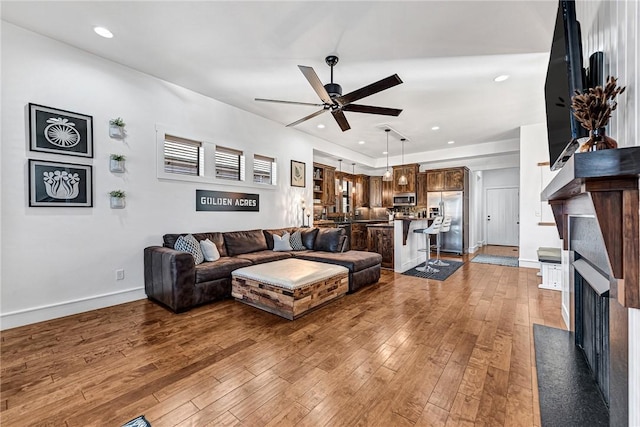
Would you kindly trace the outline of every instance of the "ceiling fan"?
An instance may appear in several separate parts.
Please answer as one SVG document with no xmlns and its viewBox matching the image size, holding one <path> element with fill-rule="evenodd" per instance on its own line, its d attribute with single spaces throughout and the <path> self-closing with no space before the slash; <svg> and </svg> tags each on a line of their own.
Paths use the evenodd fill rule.
<svg viewBox="0 0 640 427">
<path fill-rule="evenodd" d="M 339 58 L 333 54 L 325 58 L 325 62 L 331 67 L 331 82 L 323 85 L 313 68 L 299 65 L 298 67 L 322 101 L 322 104 L 257 98 L 254 99 L 258 101 L 302 105 L 319 106 L 321 109 L 290 124 L 286 127 L 294 126 L 328 111 L 330 111 L 343 132 L 351 128 L 345 116 L 344 111 L 394 116 L 398 116 L 403 110 L 399 109 L 355 104 L 353 102 L 403 83 L 397 74 L 388 77 L 344 95 L 342 95 L 342 87 L 338 84 L 333 82 L 333 68 L 338 62 Z"/>
</svg>

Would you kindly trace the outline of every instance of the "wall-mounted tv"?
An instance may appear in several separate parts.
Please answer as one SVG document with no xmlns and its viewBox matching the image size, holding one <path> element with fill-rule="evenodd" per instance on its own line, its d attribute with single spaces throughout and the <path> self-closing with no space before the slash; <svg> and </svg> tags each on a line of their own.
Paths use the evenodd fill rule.
<svg viewBox="0 0 640 427">
<path fill-rule="evenodd" d="M 578 139 L 589 135 L 586 131 L 573 116 L 570 108 L 572 95 L 577 91 L 583 91 L 585 84 L 585 73 L 583 66 L 580 26 L 575 13 L 575 4 L 573 0 L 561 0 L 559 2 L 551 51 L 545 85 L 545 93 L 548 139 L 551 170 L 556 170 L 562 167 L 580 145 Z"/>
</svg>

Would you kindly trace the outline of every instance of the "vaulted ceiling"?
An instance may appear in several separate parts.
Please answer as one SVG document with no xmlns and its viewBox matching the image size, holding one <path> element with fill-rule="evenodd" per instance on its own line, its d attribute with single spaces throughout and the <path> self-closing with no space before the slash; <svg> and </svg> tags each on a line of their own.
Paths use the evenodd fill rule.
<svg viewBox="0 0 640 427">
<path fill-rule="evenodd" d="M 201 2 L 169 1 L 3 2 L 1 19 L 165 80 L 282 124 L 288 124 L 316 111 L 319 107 L 256 102 L 255 97 L 315 103 L 320 100 L 297 66 L 312 66 L 324 84 L 330 81 L 330 70 L 324 58 L 331 53 L 340 59 L 334 70 L 334 79 L 346 93 L 396 73 L 404 83 L 361 100 L 357 103 L 404 109 L 398 117 L 383 116 L 346 112 L 352 130 L 342 132 L 330 114 L 324 113 L 294 128 L 378 160 L 384 157 L 385 134 L 381 127 L 388 125 L 408 138 L 404 153 L 427 153 L 431 151 L 517 138 L 520 125 L 544 122 L 544 83 L 555 18 L 557 1 L 293 1 L 285 2 L 205 1 Z M 111 40 L 98 37 L 93 31 L 94 26 L 108 27 L 115 35 Z M 394 137 L 389 154 L 399 155 L 400 145 Z M 497 75 L 510 75 L 508 80 L 498 83 L 493 81 Z"/>
</svg>

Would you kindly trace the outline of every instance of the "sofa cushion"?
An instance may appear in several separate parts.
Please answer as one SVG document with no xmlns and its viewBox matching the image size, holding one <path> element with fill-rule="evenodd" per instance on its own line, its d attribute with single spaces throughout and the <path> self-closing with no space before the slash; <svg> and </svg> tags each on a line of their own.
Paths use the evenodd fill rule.
<svg viewBox="0 0 640 427">
<path fill-rule="evenodd" d="M 295 227 L 286 227 L 288 228 L 270 229 L 262 230 L 265 237 L 267 245 L 267 249 L 273 249 L 274 245 L 273 240 L 273 235 L 282 236 L 286 232 L 291 234 L 298 229 Z"/>
<path fill-rule="evenodd" d="M 342 236 L 345 234 L 345 230 L 342 228 L 324 228 L 319 230 L 318 230 L 313 249 L 318 251 L 333 252 L 341 252 L 343 244 Z"/>
<path fill-rule="evenodd" d="M 290 239 L 290 244 L 292 248 L 292 250 L 297 251 L 305 250 L 307 249 L 303 244 L 300 230 L 298 230 L 291 234 Z"/>
<path fill-rule="evenodd" d="M 176 250 L 189 253 L 193 256 L 196 265 L 200 264 L 204 261 L 204 257 L 199 243 L 191 234 L 184 236 L 180 236 L 176 241 L 174 248 Z"/>
<path fill-rule="evenodd" d="M 272 250 L 263 250 L 263 251 L 241 254 L 236 257 L 238 258 L 250 261 L 253 264 L 258 264 L 290 258 L 291 256 L 291 252 L 275 252 Z"/>
<path fill-rule="evenodd" d="M 229 232 L 223 233 L 226 248 L 228 256 L 235 256 L 237 255 L 260 251 L 268 249 L 265 237 L 262 230 L 258 229 L 259 230 L 252 230 Z"/>
<path fill-rule="evenodd" d="M 199 241 L 208 239 L 213 242 L 216 246 L 221 257 L 228 256 L 227 253 L 223 236 L 223 233 L 219 232 L 210 232 L 208 233 L 193 233 L 193 236 Z M 188 233 L 182 233 L 180 234 L 165 234 L 163 237 L 164 247 L 174 248 L 176 240 L 180 236 L 184 236 Z"/>
<path fill-rule="evenodd" d="M 215 244 L 209 239 L 201 240 L 200 244 L 205 261 L 215 261 L 220 258 L 220 255 Z"/>
<path fill-rule="evenodd" d="M 293 249 L 290 243 L 290 235 L 287 231 L 281 236 L 274 234 L 272 235 L 274 243 L 273 251 L 292 251 Z"/>
<path fill-rule="evenodd" d="M 306 249 L 314 249 L 315 242 L 318 232 L 319 228 L 305 228 L 301 229 L 300 228 L 302 241 Z"/>
<path fill-rule="evenodd" d="M 239 268 L 251 265 L 250 261 L 243 259 L 231 257 L 220 257 L 217 261 L 209 262 L 205 262 L 196 266 L 195 269 L 195 277 L 196 283 L 201 283 L 215 280 L 229 277 L 231 276 L 231 272 Z"/>
<path fill-rule="evenodd" d="M 350 272 L 357 272 L 382 263 L 382 256 L 377 253 L 362 251 L 349 251 L 341 253 L 327 252 L 322 252 L 318 251 L 310 252 L 293 252 L 293 257 L 313 261 L 324 262 L 343 266 L 348 268 Z"/>
</svg>

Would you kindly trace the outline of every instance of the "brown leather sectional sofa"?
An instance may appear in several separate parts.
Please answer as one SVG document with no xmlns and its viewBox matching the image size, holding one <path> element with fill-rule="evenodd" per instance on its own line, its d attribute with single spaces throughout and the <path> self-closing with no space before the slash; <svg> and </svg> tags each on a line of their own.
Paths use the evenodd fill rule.
<svg viewBox="0 0 640 427">
<path fill-rule="evenodd" d="M 286 232 L 292 233 L 299 228 L 292 227 L 279 229 L 200 233 L 192 234 L 198 241 L 208 239 L 215 243 L 221 259 L 196 265 L 191 254 L 173 249 L 176 239 L 180 236 L 188 233 L 163 235 L 164 245 L 144 248 L 144 267 L 145 291 L 149 299 L 157 302 L 176 312 L 186 311 L 196 306 L 225 298 L 231 298 L 231 272 L 241 267 L 284 259 L 291 257 L 344 266 L 349 269 L 349 293 L 354 292 L 364 286 L 375 283 L 379 280 L 382 256 L 376 253 L 360 251 L 342 251 L 346 237 L 344 228 L 300 228 L 303 244 L 307 249 L 302 251 L 280 252 L 273 251 L 273 234 L 281 235 Z"/>
</svg>

